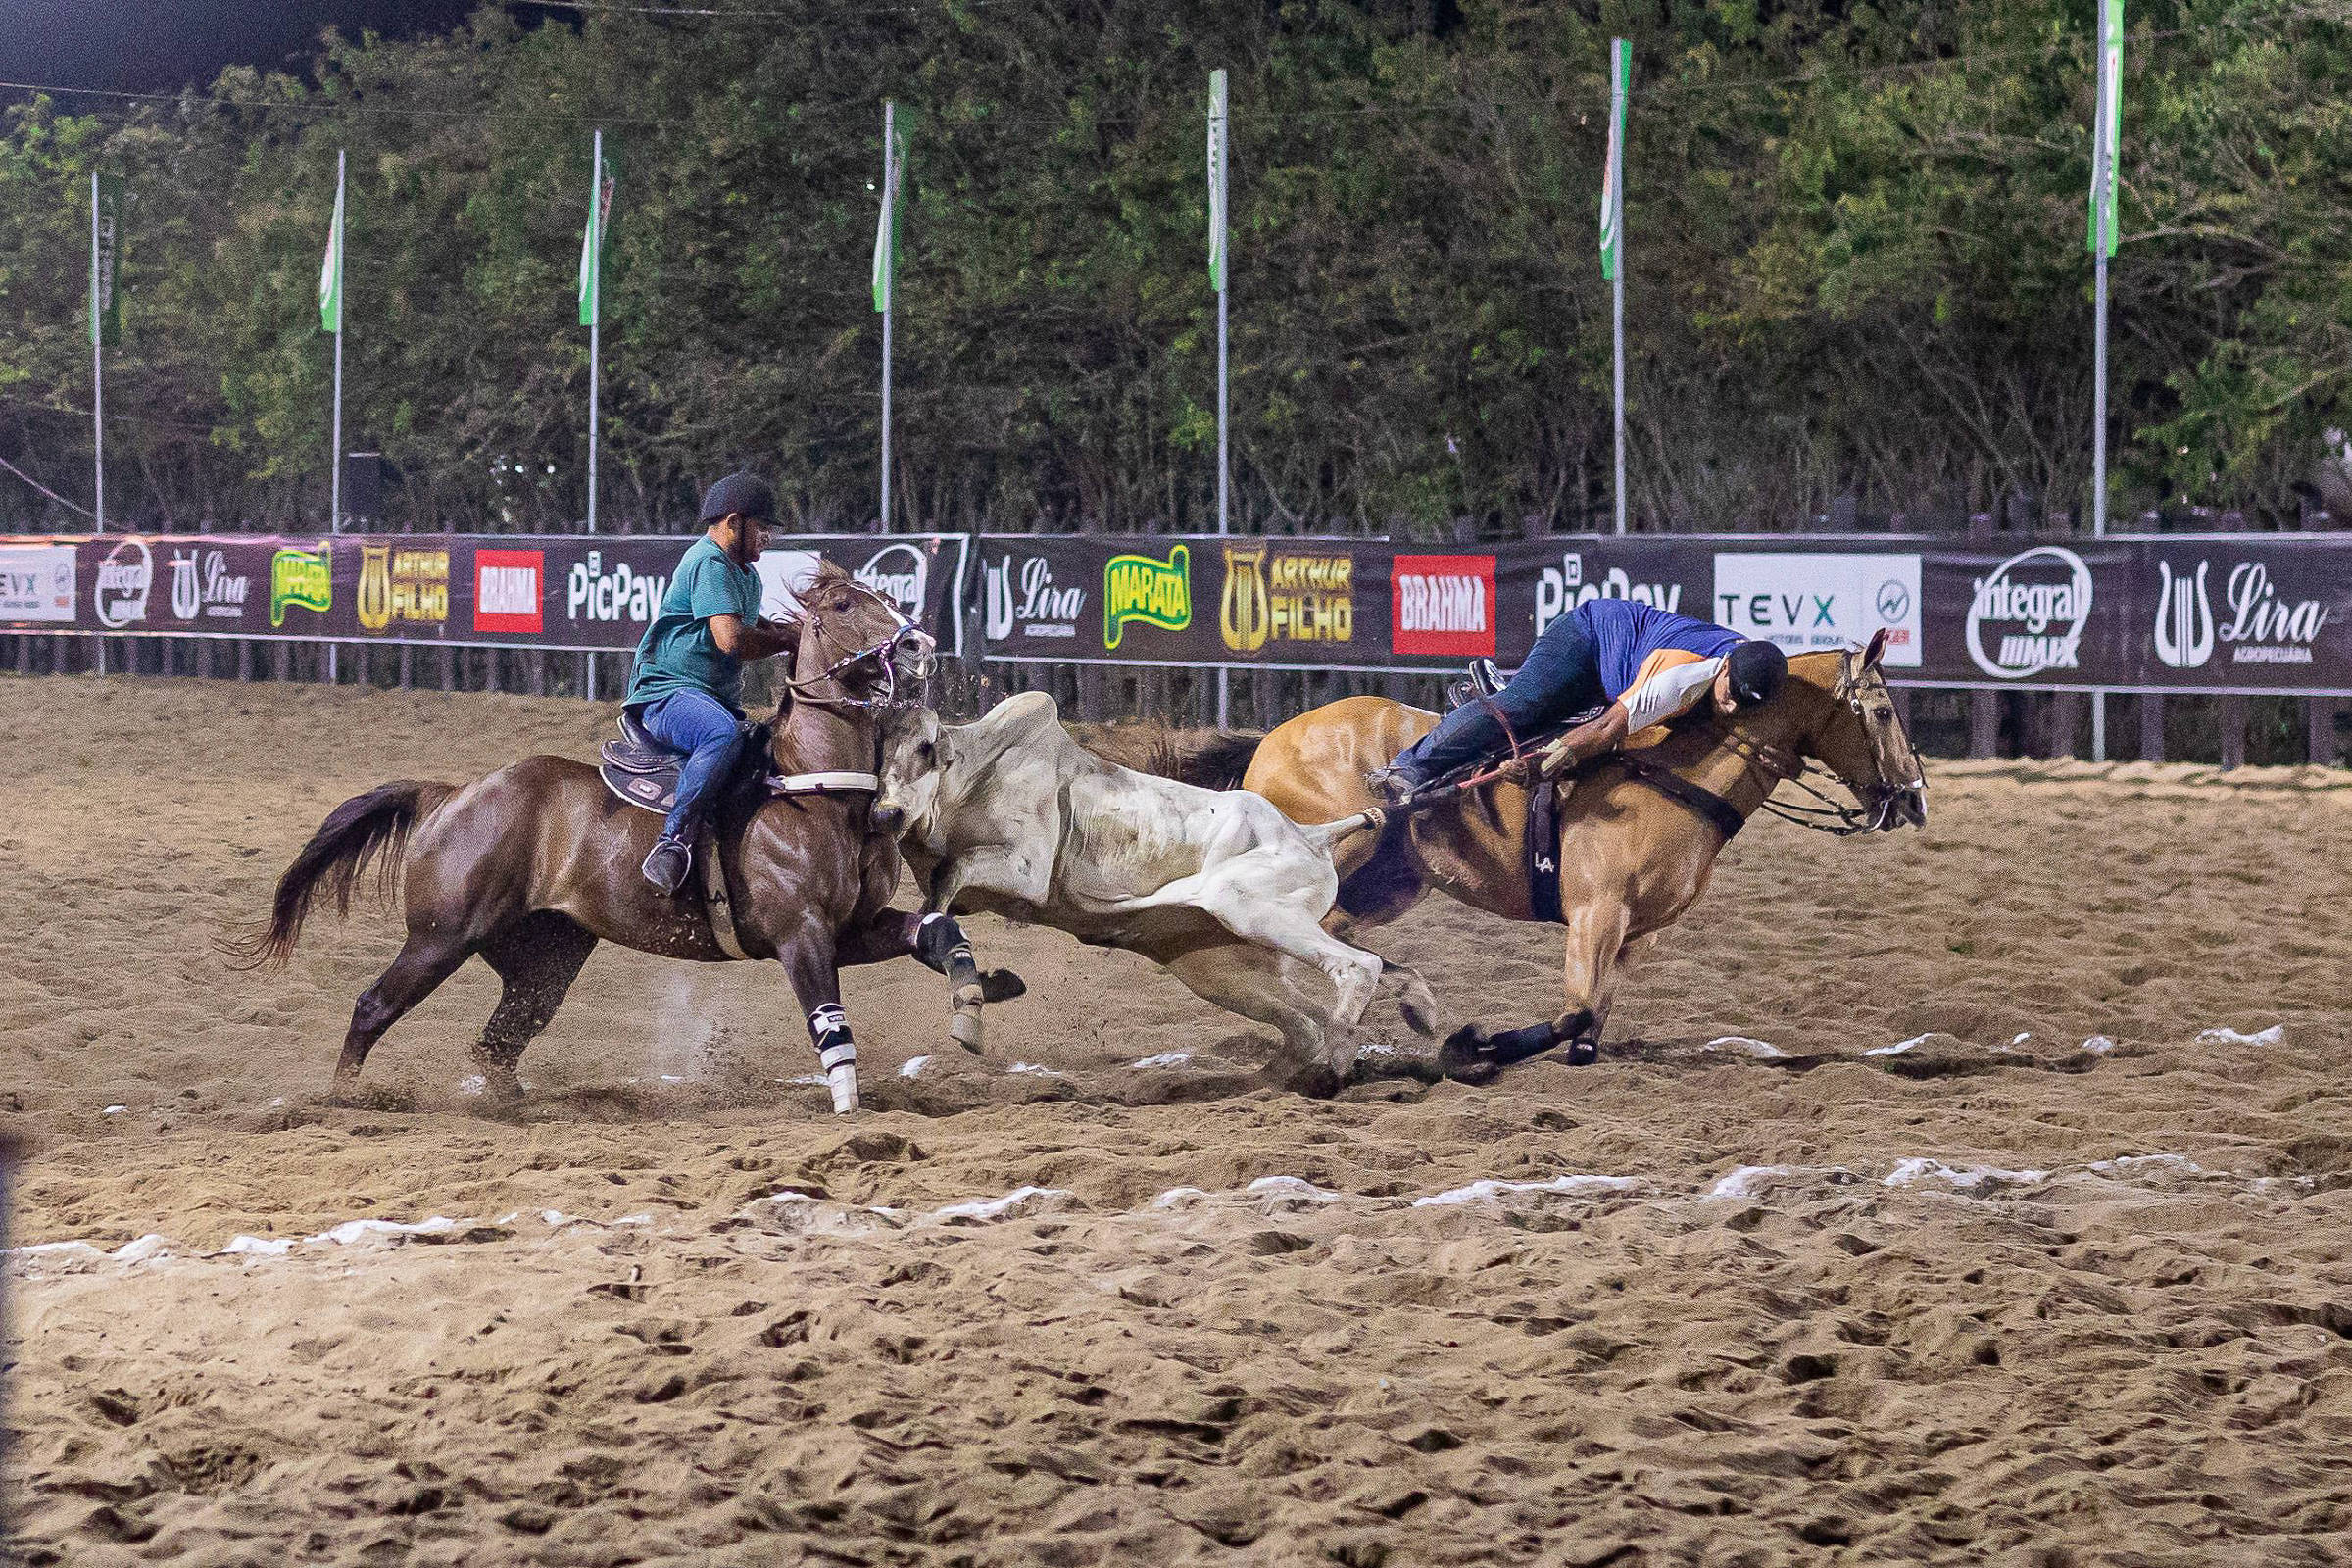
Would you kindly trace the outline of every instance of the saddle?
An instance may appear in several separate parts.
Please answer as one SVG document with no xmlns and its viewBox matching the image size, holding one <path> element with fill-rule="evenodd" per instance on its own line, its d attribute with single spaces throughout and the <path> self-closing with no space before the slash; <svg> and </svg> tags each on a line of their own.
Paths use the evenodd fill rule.
<svg viewBox="0 0 2352 1568">
<path fill-rule="evenodd" d="M 602 744 L 599 774 L 610 792 L 627 804 L 664 816 L 674 807 L 680 774 L 688 755 L 656 739 L 624 709 L 618 717 L 619 736 Z M 760 796 L 825 794 L 876 794 L 880 784 L 874 773 L 836 771 L 784 775 L 769 770 L 771 724 L 746 721 L 740 726 L 744 743 L 735 775 L 718 783 L 713 797 L 723 801 L 757 789 Z"/>
</svg>

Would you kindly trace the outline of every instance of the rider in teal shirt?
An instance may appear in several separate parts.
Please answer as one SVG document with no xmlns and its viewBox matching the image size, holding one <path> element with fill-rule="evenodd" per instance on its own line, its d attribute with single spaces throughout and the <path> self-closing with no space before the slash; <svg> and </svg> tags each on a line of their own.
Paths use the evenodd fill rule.
<svg viewBox="0 0 2352 1568">
<path fill-rule="evenodd" d="M 731 777 L 742 752 L 741 670 L 744 660 L 769 658 L 786 647 L 784 634 L 759 618 L 763 585 L 750 564 L 763 553 L 775 514 L 774 491 L 755 475 L 737 472 L 713 484 L 700 509 L 707 535 L 688 548 L 673 573 L 655 617 L 638 646 L 623 707 L 657 739 L 688 755 L 664 827 L 642 866 L 645 877 L 664 894 L 675 894 L 691 868 L 692 846 L 709 791 Z"/>
</svg>

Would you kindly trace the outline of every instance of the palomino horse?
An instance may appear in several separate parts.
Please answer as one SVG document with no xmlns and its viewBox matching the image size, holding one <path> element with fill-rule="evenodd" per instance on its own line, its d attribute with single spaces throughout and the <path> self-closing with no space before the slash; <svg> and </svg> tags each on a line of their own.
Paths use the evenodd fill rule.
<svg viewBox="0 0 2352 1568">
<path fill-rule="evenodd" d="M 697 852 L 697 873 L 673 899 L 651 888 L 639 871 L 662 818 L 614 799 L 591 765 L 553 756 L 532 757 L 467 785 L 408 781 L 384 784 L 334 808 L 278 881 L 270 924 L 239 950 L 256 964 L 288 958 L 315 899 L 325 892 L 343 913 L 370 858 L 383 855 L 385 891 L 405 883 L 406 943 L 392 963 L 358 1000 L 336 1068 L 337 1094 L 349 1092 L 380 1036 L 476 954 L 503 979 L 503 994 L 473 1052 L 491 1093 L 509 1101 L 522 1092 L 515 1067 L 526 1046 L 543 1031 L 600 938 L 679 959 L 772 958 L 785 969 L 842 1112 L 858 1107 L 855 1044 L 840 1003 L 838 968 L 913 955 L 950 975 L 966 1044 L 977 1050 L 977 1004 L 985 995 L 1018 995 L 1019 981 L 1002 970 L 981 978 L 955 924 L 887 908 L 901 870 L 895 837 L 869 825 L 883 702 L 894 695 L 903 652 L 927 661 L 928 642 L 883 598 L 827 563 L 801 596 L 795 654 L 766 759 L 788 790 L 804 778 L 822 790 L 775 794 L 756 781 L 718 807 Z M 717 855 L 726 908 L 707 894 L 709 856 Z"/>
<path fill-rule="evenodd" d="M 1886 636 L 1882 632 L 1866 650 L 1796 655 L 1780 696 L 1727 726 L 1710 715 L 1677 722 L 1654 743 L 1592 765 L 1561 804 L 1556 860 L 1565 932 L 1565 1008 L 1549 1021 L 1492 1035 L 1474 1024 L 1459 1030 L 1442 1047 L 1438 1065 L 1447 1075 L 1472 1081 L 1566 1041 L 1572 1064 L 1593 1060 L 1619 975 L 1645 941 L 1680 919 L 1704 889 L 1727 833 L 1701 813 L 1703 797 L 1679 800 L 1640 776 L 1664 774 L 1719 799 L 1742 821 L 1815 758 L 1851 790 L 1863 809 L 1836 808 L 1848 832 L 1925 823 L 1924 778 L 1878 664 Z M 1336 846 L 1343 883 L 1335 926 L 1383 923 L 1399 915 L 1431 886 L 1505 919 L 1536 919 L 1527 854 L 1528 791 L 1497 780 Z M 1385 699 L 1358 696 L 1328 705 L 1279 725 L 1258 744 L 1242 782 L 1301 822 L 1334 821 L 1378 805 L 1366 776 L 1436 725 L 1437 715 Z"/>
</svg>

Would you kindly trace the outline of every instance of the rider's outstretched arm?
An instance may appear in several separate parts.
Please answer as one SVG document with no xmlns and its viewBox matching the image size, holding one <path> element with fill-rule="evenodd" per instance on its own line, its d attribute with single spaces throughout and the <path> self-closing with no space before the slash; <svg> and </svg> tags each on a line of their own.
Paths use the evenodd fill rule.
<svg viewBox="0 0 2352 1568">
<path fill-rule="evenodd" d="M 1612 704 L 1597 717 L 1569 731 L 1545 749 L 1541 761 L 1542 772 L 1547 776 L 1556 776 L 1619 746 L 1628 734 L 1628 713 L 1624 703 Z"/>
</svg>

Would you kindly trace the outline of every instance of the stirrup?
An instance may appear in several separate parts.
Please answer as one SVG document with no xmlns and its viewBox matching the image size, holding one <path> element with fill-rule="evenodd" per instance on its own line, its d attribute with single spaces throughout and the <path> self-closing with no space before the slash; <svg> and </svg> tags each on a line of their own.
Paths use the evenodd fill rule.
<svg viewBox="0 0 2352 1568">
<path fill-rule="evenodd" d="M 693 853 L 690 841 L 664 835 L 659 838 L 641 865 L 641 873 L 649 883 L 665 896 L 674 897 L 685 886 L 693 867 Z M 664 876 L 672 861 L 673 857 L 676 869 L 673 876 Z M 661 871 L 657 871 L 657 862 L 661 862 Z"/>
</svg>

